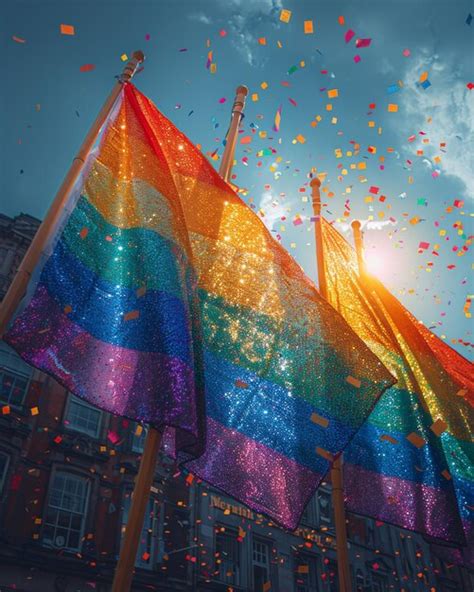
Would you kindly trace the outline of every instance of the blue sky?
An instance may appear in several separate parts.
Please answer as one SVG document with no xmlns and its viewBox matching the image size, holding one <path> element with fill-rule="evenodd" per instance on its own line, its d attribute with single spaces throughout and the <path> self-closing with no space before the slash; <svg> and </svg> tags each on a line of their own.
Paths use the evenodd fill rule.
<svg viewBox="0 0 474 592">
<path fill-rule="evenodd" d="M 472 357 L 472 324 L 463 311 L 467 297 L 474 293 L 471 252 L 458 256 L 472 230 L 474 129 L 474 92 L 466 84 L 474 82 L 473 57 L 474 22 L 469 26 L 465 19 L 473 10 L 468 1 L 389 0 L 357 1 L 251 0 L 161 1 L 4 1 L 0 26 L 3 61 L 0 122 L 2 135 L 0 211 L 14 216 L 22 211 L 42 218 L 87 130 L 123 66 L 120 56 L 142 48 L 147 56 L 145 68 L 134 81 L 172 121 L 208 154 L 222 153 L 235 87 L 245 83 L 250 90 L 241 137 L 251 136 L 251 143 L 237 145 L 236 183 L 248 191 L 243 197 L 255 209 L 312 278 L 316 278 L 310 199 L 305 201 L 309 170 L 325 173 L 324 214 L 352 239 L 343 223 L 343 214 L 350 207 L 350 217 L 365 220 L 365 248 L 377 269 L 376 273 L 418 318 L 465 356 Z M 272 131 L 275 112 L 282 105 L 281 130 Z M 60 24 L 74 25 L 75 35 L 60 35 Z M 304 20 L 313 20 L 314 34 L 304 34 Z M 292 11 L 289 23 L 279 21 L 282 8 Z M 208 52 L 212 50 L 216 73 L 206 67 Z M 369 47 L 356 47 L 356 39 L 371 39 Z M 347 44 L 344 38 L 349 28 L 356 34 Z M 429 243 L 430 247 L 419 254 L 419 242 Z M 85 63 L 95 65 L 92 71 L 80 72 Z M 418 84 L 424 72 L 431 86 Z M 388 112 L 388 104 L 397 104 L 398 112 Z M 273 154 L 260 156 L 257 152 L 270 148 Z M 332 89 L 338 89 L 338 98 L 327 97 Z M 292 224 L 297 215 L 304 223 Z"/>
</svg>

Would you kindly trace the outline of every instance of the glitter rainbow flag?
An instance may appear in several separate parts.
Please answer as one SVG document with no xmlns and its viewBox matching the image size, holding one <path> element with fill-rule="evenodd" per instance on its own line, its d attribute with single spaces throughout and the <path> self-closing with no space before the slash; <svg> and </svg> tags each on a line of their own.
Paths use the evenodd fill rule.
<svg viewBox="0 0 474 592">
<path fill-rule="evenodd" d="M 271 235 L 257 215 L 224 182 L 196 147 L 132 85 L 126 83 L 96 152 L 72 195 L 70 209 L 30 287 L 30 292 L 9 329 L 5 339 L 29 363 L 56 378 L 73 393 L 110 412 L 169 430 L 175 435 L 176 453 L 196 475 L 288 528 L 295 528 L 305 505 L 331 465 L 332 457 L 343 449 L 366 418 L 385 388 L 393 383 L 393 377 L 318 292 L 291 257 Z"/>
<path fill-rule="evenodd" d="M 398 383 L 384 393 L 369 418 L 346 450 L 345 456 L 344 483 L 347 507 L 351 511 L 373 517 L 459 545 L 474 541 L 474 450 L 473 437 L 474 415 L 474 380 L 473 365 L 428 330 L 377 280 L 370 276 L 359 279 L 356 253 L 332 225 L 322 220 L 324 254 L 329 300 L 356 332 L 398 379 Z"/>
</svg>

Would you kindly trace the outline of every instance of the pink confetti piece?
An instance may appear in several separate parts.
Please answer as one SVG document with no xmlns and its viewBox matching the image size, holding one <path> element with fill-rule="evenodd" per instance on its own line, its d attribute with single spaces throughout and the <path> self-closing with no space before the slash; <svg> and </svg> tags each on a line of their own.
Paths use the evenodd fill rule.
<svg viewBox="0 0 474 592">
<path fill-rule="evenodd" d="M 12 36 L 13 41 L 17 42 L 18 43 L 26 43 L 26 40 L 25 39 L 14 36 Z"/>
<path fill-rule="evenodd" d="M 223 97 L 219 99 L 219 103 L 222 104 L 226 102 L 226 98 L 224 97 Z"/>
<path fill-rule="evenodd" d="M 223 28 L 219 33 L 221 37 L 225 37 L 227 34 L 227 33 Z"/>
<path fill-rule="evenodd" d="M 410 50 L 408 49 L 404 49 L 402 53 L 404 57 L 409 57 L 411 54 Z"/>
<path fill-rule="evenodd" d="M 148 41 L 149 41 L 151 37 L 150 34 L 147 33 L 145 36 L 145 40 Z"/>
<path fill-rule="evenodd" d="M 361 57 L 359 55 L 355 55 L 353 59 L 355 63 L 359 63 L 361 61 Z"/>
<path fill-rule="evenodd" d="M 356 47 L 359 48 L 369 47 L 371 43 L 371 39 L 369 38 L 365 38 L 367 39 L 357 39 L 356 42 Z"/>
<path fill-rule="evenodd" d="M 296 107 L 297 106 L 297 102 L 294 99 L 290 98 L 289 97 L 289 102 Z"/>
<path fill-rule="evenodd" d="M 108 440 L 113 444 L 116 444 L 119 440 L 120 439 L 118 434 L 116 432 L 112 431 L 109 430 L 107 436 Z"/>
<path fill-rule="evenodd" d="M 345 42 L 347 43 L 355 36 L 355 32 L 353 30 L 349 29 L 345 34 Z"/>
</svg>

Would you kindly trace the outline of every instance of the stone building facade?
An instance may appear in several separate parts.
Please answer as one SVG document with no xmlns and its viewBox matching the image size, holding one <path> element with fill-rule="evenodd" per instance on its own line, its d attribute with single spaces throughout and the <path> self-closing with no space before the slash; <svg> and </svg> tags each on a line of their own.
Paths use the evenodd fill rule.
<svg viewBox="0 0 474 592">
<path fill-rule="evenodd" d="M 0 592 L 109 592 L 146 433 L 146 426 L 107 414 L 73 396 L 51 378 L 28 367 L 3 341 L 0 345 Z M 306 509 L 299 530 L 290 534 L 247 508 L 182 471 L 167 454 L 162 454 L 156 471 L 137 556 L 133 591 L 312 592 L 337 592 L 339 588 L 330 489 L 329 483 L 321 487 Z M 470 591 L 474 589 L 473 573 L 439 558 L 433 545 L 419 535 L 360 516 L 347 514 L 353 589 L 358 592 L 421 591 Z M 40 221 L 23 214 L 13 219 L 0 215 L 0 285 L 2 297 Z"/>
</svg>

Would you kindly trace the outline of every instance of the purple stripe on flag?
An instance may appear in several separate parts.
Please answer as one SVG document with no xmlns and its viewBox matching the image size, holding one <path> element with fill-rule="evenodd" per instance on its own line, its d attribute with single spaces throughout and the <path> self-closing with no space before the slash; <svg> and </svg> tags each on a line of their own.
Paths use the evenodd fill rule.
<svg viewBox="0 0 474 592">
<path fill-rule="evenodd" d="M 155 352 L 142 352 L 106 343 L 96 339 L 69 319 L 41 284 L 29 306 L 29 315 L 20 316 L 10 329 L 6 340 L 22 356 L 25 361 L 57 378 L 66 388 L 95 405 L 111 413 L 145 421 L 157 427 L 165 424 L 186 430 L 197 437 L 196 392 L 192 369 L 179 359 Z"/>
<path fill-rule="evenodd" d="M 372 516 L 376 515 L 380 520 L 457 544 L 462 545 L 466 543 L 462 525 L 458 514 L 453 513 L 452 509 L 457 502 L 453 488 L 446 490 L 394 477 L 390 477 L 364 469 L 359 466 L 351 464 L 344 464 L 344 474 L 346 506 L 349 511 L 364 515 Z M 348 492 L 357 492 L 357 495 L 347 496 Z"/>
<path fill-rule="evenodd" d="M 274 520 L 286 528 L 293 530 L 298 526 L 298 520 L 307 503 L 314 493 L 323 476 L 274 451 L 239 432 L 225 427 L 208 417 L 207 422 L 207 444 L 205 453 L 201 457 L 186 464 L 187 468 L 201 478 L 248 505 L 254 511 L 272 515 Z"/>
</svg>

